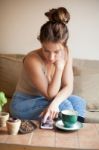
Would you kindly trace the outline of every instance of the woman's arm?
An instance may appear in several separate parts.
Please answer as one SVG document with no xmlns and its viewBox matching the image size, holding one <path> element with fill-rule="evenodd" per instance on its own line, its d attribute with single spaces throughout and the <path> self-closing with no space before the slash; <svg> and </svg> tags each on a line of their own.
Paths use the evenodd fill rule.
<svg viewBox="0 0 99 150">
<path fill-rule="evenodd" d="M 48 91 L 47 91 L 49 96 L 53 98 L 55 98 L 55 97 L 59 91 L 61 86 L 61 80 L 63 71 L 64 70 L 58 67 L 56 67 L 55 70 L 53 77 L 51 81 L 50 83 L 49 81 L 48 87 Z"/>
<path fill-rule="evenodd" d="M 64 78 L 68 75 L 66 75 L 66 70 L 64 69 L 68 67 L 64 67 L 67 66 L 67 60 L 66 62 L 67 54 L 67 50 L 61 49 L 57 55 L 56 58 L 56 62 L 54 63 L 55 67 L 55 72 L 52 80 L 50 84 L 49 85 L 48 89 L 49 95 L 53 97 L 54 99 L 56 97 L 61 88 L 62 82 L 64 83 L 66 82 L 62 80 L 67 80 Z"/>
<path fill-rule="evenodd" d="M 69 53 L 67 65 L 65 66 L 62 77 L 62 87 L 60 91 L 59 91 L 57 95 L 52 102 L 48 108 L 46 113 L 44 117 L 44 122 L 46 122 L 46 120 L 48 117 L 49 115 L 51 119 L 55 118 L 58 114 L 59 110 L 59 106 L 62 102 L 63 101 L 68 98 L 71 94 L 73 90 L 73 76 L 72 63 L 72 59 L 70 55 Z"/>
<path fill-rule="evenodd" d="M 27 56 L 24 61 L 24 66 L 27 73 L 31 80 L 31 81 L 37 90 L 48 99 L 52 99 L 51 100 L 56 96 L 60 89 L 61 85 L 61 81 L 63 70 L 63 66 L 61 66 L 57 65 L 57 66 L 54 73 L 53 77 L 50 83 L 49 83 L 47 78 L 45 74 L 44 73 L 44 69 L 40 59 L 34 54 L 30 56 Z"/>
<path fill-rule="evenodd" d="M 73 88 L 73 74 L 72 63 L 72 59 L 70 55 L 69 53 L 69 55 L 67 65 L 65 66 L 62 77 L 62 88 L 61 89 L 53 101 L 54 104 L 54 102 L 57 103 L 58 106 L 62 101 L 66 99 L 72 94 Z"/>
</svg>

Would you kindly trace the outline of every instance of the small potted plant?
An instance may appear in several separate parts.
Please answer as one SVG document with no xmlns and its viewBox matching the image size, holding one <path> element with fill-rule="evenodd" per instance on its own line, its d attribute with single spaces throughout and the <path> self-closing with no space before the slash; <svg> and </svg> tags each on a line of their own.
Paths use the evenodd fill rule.
<svg viewBox="0 0 99 150">
<path fill-rule="evenodd" d="M 6 121 L 7 121 L 9 117 L 9 113 L 7 112 L 3 112 L 2 109 L 3 111 L 3 106 L 7 103 L 7 99 L 4 92 L 1 91 L 0 94 L 0 127 L 5 127 L 6 125 Z"/>
<path fill-rule="evenodd" d="M 21 124 L 21 120 L 19 119 L 10 117 L 7 121 L 7 126 L 8 134 L 15 135 L 17 135 L 19 131 Z"/>
</svg>

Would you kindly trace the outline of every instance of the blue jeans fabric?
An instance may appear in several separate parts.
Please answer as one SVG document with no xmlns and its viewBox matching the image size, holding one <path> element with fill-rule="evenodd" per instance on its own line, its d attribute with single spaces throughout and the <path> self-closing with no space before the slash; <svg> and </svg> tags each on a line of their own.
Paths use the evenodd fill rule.
<svg viewBox="0 0 99 150">
<path fill-rule="evenodd" d="M 41 96 L 32 96 L 27 94 L 19 93 L 21 92 L 18 92 L 14 93 L 10 106 L 10 112 L 12 117 L 23 119 L 27 119 L 31 120 L 32 119 L 36 120 L 40 119 L 39 116 L 42 111 L 50 105 L 51 101 L 48 101 L 45 97 Z M 86 107 L 86 101 L 80 97 L 79 96 L 71 95 L 68 99 L 64 100 L 59 106 L 59 109 L 60 111 L 65 110 L 75 110 L 77 111 L 79 116 L 84 117 L 85 117 Z"/>
</svg>

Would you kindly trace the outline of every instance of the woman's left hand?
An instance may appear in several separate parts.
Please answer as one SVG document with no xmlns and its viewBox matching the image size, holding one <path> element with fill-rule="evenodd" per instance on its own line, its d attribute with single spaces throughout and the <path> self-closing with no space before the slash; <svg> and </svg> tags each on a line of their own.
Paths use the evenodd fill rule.
<svg viewBox="0 0 99 150">
<path fill-rule="evenodd" d="M 59 110 L 59 106 L 56 106 L 58 105 L 52 102 L 48 108 L 47 109 L 44 116 L 43 121 L 45 123 L 48 117 L 49 118 L 52 120 L 53 120 L 53 119 L 58 117 Z"/>
<path fill-rule="evenodd" d="M 58 69 L 59 68 L 63 70 L 66 62 L 66 52 L 63 50 L 59 51 L 59 52 L 56 57 L 56 60 L 55 65 Z"/>
</svg>

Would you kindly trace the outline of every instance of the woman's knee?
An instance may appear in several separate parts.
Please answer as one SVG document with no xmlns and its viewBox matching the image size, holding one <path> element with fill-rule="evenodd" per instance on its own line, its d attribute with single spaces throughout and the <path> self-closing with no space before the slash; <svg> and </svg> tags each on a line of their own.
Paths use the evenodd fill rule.
<svg viewBox="0 0 99 150">
<path fill-rule="evenodd" d="M 83 105 L 84 106 L 86 106 L 86 100 L 79 96 L 73 95 L 72 95 L 68 98 L 71 103 L 79 103 Z"/>
<path fill-rule="evenodd" d="M 70 101 L 68 101 L 68 99 L 64 100 L 59 106 L 59 110 L 61 111 L 66 109 L 71 110 L 73 110 L 73 107 Z"/>
</svg>

